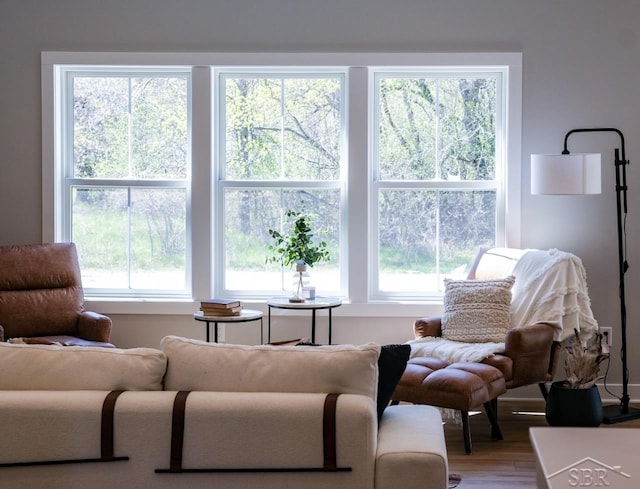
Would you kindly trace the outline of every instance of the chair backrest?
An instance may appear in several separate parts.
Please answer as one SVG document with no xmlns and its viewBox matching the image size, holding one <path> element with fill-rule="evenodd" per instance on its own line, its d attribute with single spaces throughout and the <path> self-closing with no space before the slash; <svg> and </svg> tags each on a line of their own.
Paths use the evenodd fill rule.
<svg viewBox="0 0 640 489">
<path fill-rule="evenodd" d="M 473 263 L 468 275 L 468 279 L 475 280 L 489 280 L 503 278 L 511 274 L 517 262 L 526 250 L 507 248 L 481 248 Z"/>
<path fill-rule="evenodd" d="M 77 335 L 79 315 L 84 309 L 84 299 L 80 271 L 75 243 L 49 243 L 47 244 L 4 246 L 0 248 L 0 323 L 4 328 L 5 338 L 56 335 Z"/>
<path fill-rule="evenodd" d="M 485 248 L 480 249 L 476 257 L 468 275 L 468 279 L 473 280 L 487 280 L 503 278 L 513 273 L 516 264 L 527 250 L 508 248 Z M 547 380 L 553 380 L 558 363 L 560 348 L 560 343 L 554 341 L 551 346 L 550 356 L 547 371 Z"/>
</svg>

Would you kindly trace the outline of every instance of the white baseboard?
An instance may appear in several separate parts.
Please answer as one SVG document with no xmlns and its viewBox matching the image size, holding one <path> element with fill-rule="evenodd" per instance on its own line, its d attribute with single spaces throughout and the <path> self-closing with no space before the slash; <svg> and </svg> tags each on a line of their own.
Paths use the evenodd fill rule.
<svg viewBox="0 0 640 489">
<path fill-rule="evenodd" d="M 538 386 L 532 385 L 519 388 L 508 390 L 504 395 L 500 397 L 501 400 L 536 401 L 541 401 L 543 398 Z M 598 388 L 603 402 L 611 403 L 618 400 L 622 393 L 622 384 L 615 384 L 607 383 L 606 389 L 602 383 L 598 383 Z M 631 403 L 640 403 L 640 384 L 628 384 L 628 393 Z"/>
<path fill-rule="evenodd" d="M 623 387 L 622 389 L 622 384 L 613 384 L 607 383 L 605 391 L 605 386 L 599 383 L 598 387 L 601 397 L 603 401 L 617 401 L 622 395 Z M 628 384 L 628 394 L 630 398 L 630 402 L 635 403 L 640 402 L 640 384 Z"/>
</svg>

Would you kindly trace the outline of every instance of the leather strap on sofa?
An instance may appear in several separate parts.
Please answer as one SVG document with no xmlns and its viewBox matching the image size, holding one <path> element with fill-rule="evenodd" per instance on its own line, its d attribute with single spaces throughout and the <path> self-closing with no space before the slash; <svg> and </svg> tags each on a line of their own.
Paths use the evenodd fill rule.
<svg viewBox="0 0 640 489">
<path fill-rule="evenodd" d="M 178 472 L 182 470 L 182 462 L 185 418 L 186 410 L 186 400 L 191 391 L 179 391 L 176 395 L 174 402 L 172 421 L 171 451 L 170 458 L 170 470 L 173 472 Z"/>
<path fill-rule="evenodd" d="M 326 395 L 323 412 L 323 441 L 324 463 L 323 470 L 327 472 L 333 472 L 337 471 L 337 458 L 336 435 L 336 413 L 337 401 L 339 394 L 333 393 Z"/>
<path fill-rule="evenodd" d="M 128 456 L 114 457 L 114 423 L 115 407 L 117 399 L 124 391 L 112 391 L 108 393 L 103 402 L 101 414 L 101 438 L 100 442 L 101 454 L 99 458 L 38 461 L 28 462 L 0 463 L 0 468 L 6 467 L 71 464 L 86 463 L 125 461 L 130 459 Z"/>
<path fill-rule="evenodd" d="M 337 402 L 339 394 L 326 394 L 323 411 L 323 453 L 324 463 L 322 467 L 246 468 L 182 468 L 182 462 L 186 408 L 186 402 L 190 391 L 178 391 L 174 400 L 172 421 L 170 464 L 168 469 L 155 469 L 156 473 L 176 473 L 255 472 L 336 472 L 351 471 L 352 467 L 337 467 L 336 421 L 336 414 Z"/>
<path fill-rule="evenodd" d="M 103 403 L 101 425 L 101 456 L 100 461 L 103 462 L 118 460 L 128 459 L 128 457 L 114 457 L 114 423 L 115 405 L 118 398 L 124 391 L 111 391 L 106 397 Z"/>
</svg>

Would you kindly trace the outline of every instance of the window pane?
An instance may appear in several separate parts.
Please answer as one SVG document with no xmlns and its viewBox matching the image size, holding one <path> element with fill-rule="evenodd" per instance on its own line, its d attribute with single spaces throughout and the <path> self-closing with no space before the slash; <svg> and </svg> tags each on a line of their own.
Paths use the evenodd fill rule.
<svg viewBox="0 0 640 489">
<path fill-rule="evenodd" d="M 129 174 L 129 153 L 128 78 L 96 77 L 77 77 L 73 78 L 73 100 L 74 108 L 73 131 L 74 177 L 83 178 L 123 178 Z"/>
<path fill-rule="evenodd" d="M 493 246 L 495 242 L 495 191 L 434 191 L 422 190 L 408 191 L 386 190 L 379 193 L 379 290 L 387 292 L 405 292 L 426 293 L 442 290 L 444 277 L 465 278 L 468 272 L 468 267 L 480 246 Z"/>
<path fill-rule="evenodd" d="M 342 82 L 340 78 L 330 78 L 267 77 L 263 78 L 225 78 L 225 132 L 226 144 L 225 179 L 254 179 L 337 180 L 340 174 L 340 149 Z"/>
<path fill-rule="evenodd" d="M 382 78 L 379 84 L 379 157 L 380 179 L 396 179 L 429 180 L 436 177 L 435 157 L 436 153 L 437 117 L 435 101 L 436 83 L 432 80 L 405 78 Z"/>
<path fill-rule="evenodd" d="M 390 292 L 413 290 L 437 290 L 436 281 L 437 277 L 436 262 L 437 240 L 437 214 L 436 193 L 424 191 L 381 191 L 379 197 L 379 290 Z"/>
<path fill-rule="evenodd" d="M 314 241 L 327 241 L 332 261 L 319 263 L 309 269 L 309 279 L 317 288 L 320 294 L 339 290 L 339 199 L 340 195 L 338 190 L 246 190 L 226 189 L 224 198 L 225 218 L 224 230 L 225 242 L 225 289 L 233 291 L 268 291 L 275 293 L 285 290 L 291 290 L 294 285 L 294 269 L 284 269 L 276 264 L 266 264 L 266 259 L 269 255 L 268 246 L 272 244 L 272 239 L 268 233 L 269 229 L 283 230 L 282 216 L 288 210 L 300 211 L 305 210 L 313 214 Z"/>
<path fill-rule="evenodd" d="M 72 239 L 77 245 L 82 279 L 84 288 L 128 288 L 128 206 L 128 191 L 124 189 L 79 189 L 73 189 L 72 210 Z"/>
<path fill-rule="evenodd" d="M 496 245 L 495 239 L 496 233 L 496 191 L 440 191 L 439 196 L 439 208 L 441 269 L 447 274 L 451 273 L 463 264 L 470 265 L 481 246 L 491 247 Z M 465 269 L 465 276 L 469 270 Z"/>
<path fill-rule="evenodd" d="M 298 180 L 334 180 L 339 178 L 340 158 L 340 115 L 341 93 L 340 81 L 336 79 L 290 79 L 285 81 L 284 102 L 285 107 L 284 134 L 284 165 L 286 178 Z"/>
<path fill-rule="evenodd" d="M 438 80 L 438 96 L 440 113 L 438 151 L 441 178 L 447 180 L 495 180 L 495 152 L 496 78 L 455 78 Z"/>
<path fill-rule="evenodd" d="M 381 180 L 430 180 L 434 179 L 453 180 L 493 180 L 495 176 L 495 124 L 497 105 L 497 80 L 493 77 L 459 77 L 426 79 L 409 77 L 380 78 L 379 89 L 379 154 L 380 176 Z"/>
<path fill-rule="evenodd" d="M 227 78 L 225 82 L 225 127 L 226 147 L 225 178 L 230 179 L 274 179 L 280 177 L 281 125 L 281 84 L 280 80 L 245 78 Z"/>
<path fill-rule="evenodd" d="M 74 176 L 82 178 L 160 178 L 164 179 L 187 178 L 187 80 L 183 77 L 163 77 L 139 78 L 96 76 L 87 77 L 77 76 L 73 78 L 74 102 L 74 121 L 73 128 L 74 144 Z"/>
<path fill-rule="evenodd" d="M 183 189 L 94 189 L 78 188 L 73 190 L 72 216 L 73 226 L 72 240 L 78 244 L 84 288 L 117 289 L 179 290 L 186 288 L 186 219 L 185 215 L 186 193 Z"/>
<path fill-rule="evenodd" d="M 132 176 L 138 178 L 183 179 L 187 177 L 187 82 L 185 78 L 133 78 L 131 82 L 132 130 L 131 142 L 132 146 Z"/>
<path fill-rule="evenodd" d="M 180 290 L 186 288 L 185 274 L 186 238 L 186 191 L 182 189 L 132 189 L 131 194 L 131 288 Z"/>
</svg>

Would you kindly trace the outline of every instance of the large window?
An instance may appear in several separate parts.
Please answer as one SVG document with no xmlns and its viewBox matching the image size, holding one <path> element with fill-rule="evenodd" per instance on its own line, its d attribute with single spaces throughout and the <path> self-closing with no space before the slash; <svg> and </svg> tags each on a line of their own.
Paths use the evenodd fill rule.
<svg viewBox="0 0 640 489">
<path fill-rule="evenodd" d="M 274 295 L 295 286 L 295 273 L 280 266 L 265 264 L 265 251 L 272 242 L 268 229 L 282 231 L 289 224 L 285 218 L 288 210 L 312 212 L 315 239 L 328 242 L 332 259 L 329 263 L 316 265 L 311 270 L 313 283 L 326 293 L 340 294 L 340 215 L 344 200 L 343 164 L 345 123 L 344 94 L 345 74 L 313 71 L 280 73 L 272 72 L 229 72 L 217 70 L 218 118 L 218 139 L 219 183 L 216 203 L 219 210 L 221 246 L 217 248 L 218 280 L 224 295 L 247 296 Z"/>
<path fill-rule="evenodd" d="M 479 72 L 470 67 L 453 71 L 429 70 L 422 72 L 376 72 L 374 78 L 374 93 L 375 97 L 372 208 L 376 217 L 372 220 L 372 262 L 374 293 L 381 297 L 419 297 L 443 289 L 443 277 L 465 278 L 470 260 L 481 246 L 495 246 L 500 240 L 497 231 L 498 216 L 503 212 L 502 180 L 504 175 L 504 164 L 498 144 L 504 140 L 505 125 L 501 109 L 504 97 L 501 73 Z"/>
<path fill-rule="evenodd" d="M 88 297 L 157 298 L 193 301 L 209 296 L 234 296 L 248 302 L 282 294 L 294 287 L 294 272 L 267 261 L 270 229 L 285 230 L 287 210 L 311 212 L 318 238 L 327 241 L 332 260 L 312 267 L 309 278 L 321 295 L 339 295 L 346 304 L 436 300 L 441 297 L 444 277 L 464 277 L 479 246 L 519 246 L 521 58 L 519 54 L 335 54 L 43 53 L 43 238 L 49 241 L 75 241 L 78 245 L 85 292 Z"/>
<path fill-rule="evenodd" d="M 183 295 L 191 289 L 187 281 L 187 208 L 189 161 L 189 73 L 133 69 L 102 69 L 66 69 L 61 74 L 64 85 L 61 126 L 62 141 L 61 176 L 62 199 L 60 208 L 63 238 L 77 243 L 84 287 L 97 293 L 121 295 L 133 290 L 140 294 L 160 294 Z"/>
</svg>

